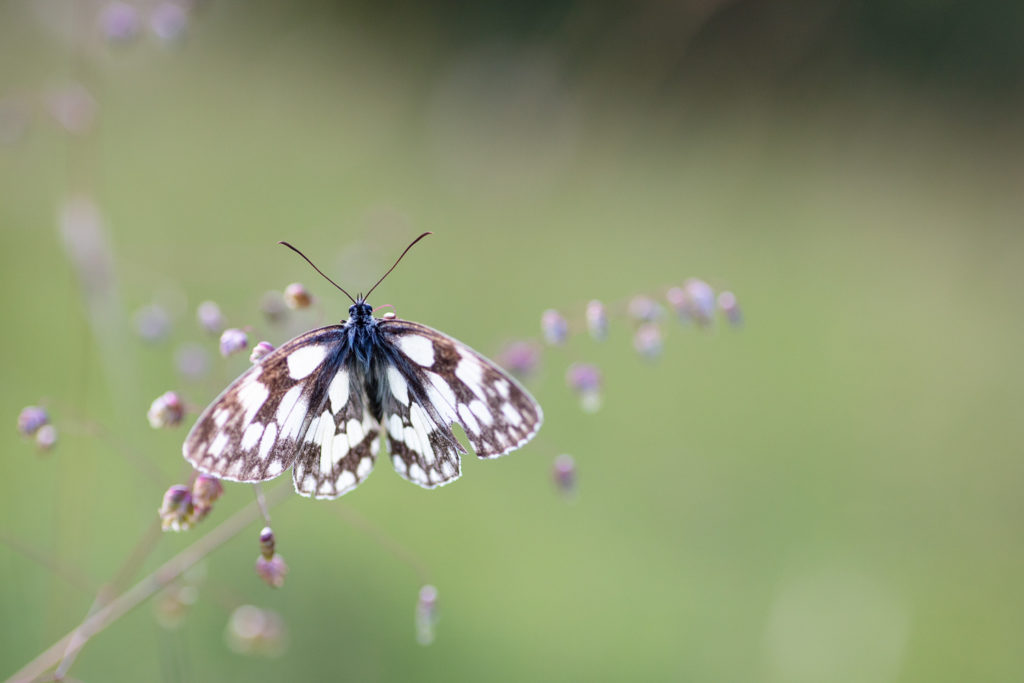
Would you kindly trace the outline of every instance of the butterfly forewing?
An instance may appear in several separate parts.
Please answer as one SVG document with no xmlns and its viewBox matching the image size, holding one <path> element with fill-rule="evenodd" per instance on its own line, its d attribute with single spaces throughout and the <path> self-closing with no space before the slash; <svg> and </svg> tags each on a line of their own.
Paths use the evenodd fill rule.
<svg viewBox="0 0 1024 683">
<path fill-rule="evenodd" d="M 201 415 L 185 440 L 182 454 L 199 470 L 224 479 L 247 482 L 267 480 L 276 477 L 292 465 L 314 417 L 320 415 L 329 400 L 329 390 L 343 360 L 339 353 L 342 326 L 332 326 L 311 331 L 288 342 L 265 357 L 232 383 Z"/>
</svg>

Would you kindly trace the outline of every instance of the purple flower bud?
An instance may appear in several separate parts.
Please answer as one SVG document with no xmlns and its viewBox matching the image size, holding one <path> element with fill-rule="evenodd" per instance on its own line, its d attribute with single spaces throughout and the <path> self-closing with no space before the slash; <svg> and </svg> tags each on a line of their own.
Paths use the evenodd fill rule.
<svg viewBox="0 0 1024 683">
<path fill-rule="evenodd" d="M 228 623 L 225 636 L 228 647 L 233 651 L 239 654 L 276 657 L 284 653 L 287 643 L 287 637 L 284 621 L 275 611 L 261 609 L 251 605 L 242 605 L 233 612 Z"/>
<path fill-rule="evenodd" d="M 742 324 L 742 315 L 735 296 L 731 291 L 724 291 L 719 294 L 717 301 L 719 307 L 725 315 L 729 323 L 734 326 L 738 326 Z"/>
<path fill-rule="evenodd" d="M 575 462 L 572 456 L 568 454 L 561 454 L 555 458 L 553 469 L 553 478 L 558 489 L 564 494 L 568 495 L 574 493 L 576 488 L 576 467 Z"/>
<path fill-rule="evenodd" d="M 528 342 L 511 342 L 505 346 L 499 355 L 501 365 L 517 377 L 524 378 L 532 375 L 539 365 L 540 353 L 536 345 Z"/>
<path fill-rule="evenodd" d="M 267 526 L 262 529 L 260 534 L 259 541 L 261 551 L 261 555 L 265 558 L 270 559 L 275 553 L 275 549 L 276 543 L 274 534 L 271 527 Z"/>
<path fill-rule="evenodd" d="M 35 406 L 27 406 L 19 413 L 18 420 L 18 431 L 25 436 L 33 436 L 42 427 L 49 423 L 49 417 L 47 413 L 43 408 Z"/>
<path fill-rule="evenodd" d="M 192 527 L 194 511 L 190 490 L 185 486 L 173 485 L 165 492 L 161 506 L 158 511 L 163 530 L 183 531 Z"/>
<path fill-rule="evenodd" d="M 436 625 L 438 620 L 437 609 L 438 591 L 433 585 L 425 585 L 420 589 L 416 609 L 416 623 L 417 641 L 422 645 L 429 645 L 434 641 Z"/>
<path fill-rule="evenodd" d="M 275 553 L 269 558 L 262 555 L 257 559 L 255 567 L 258 576 L 271 587 L 275 588 L 279 588 L 283 586 L 288 567 L 283 558 L 280 554 Z"/>
<path fill-rule="evenodd" d="M 586 317 L 588 330 L 593 339 L 601 342 L 607 338 L 608 326 L 607 312 L 603 303 L 597 300 L 593 300 L 588 303 L 586 310 Z"/>
<path fill-rule="evenodd" d="M 188 15 L 184 7 L 174 2 L 162 2 L 154 8 L 150 17 L 150 28 L 153 33 L 161 42 L 172 43 L 182 39 L 187 29 L 188 23 Z"/>
<path fill-rule="evenodd" d="M 219 334 L 226 328 L 226 321 L 218 304 L 212 301 L 204 301 L 197 307 L 197 319 L 201 328 L 213 336 Z"/>
<path fill-rule="evenodd" d="M 78 83 L 73 83 L 51 94 L 49 101 L 49 107 L 52 117 L 67 131 L 74 134 L 86 133 L 92 126 L 96 117 L 98 107 L 96 101 L 86 88 Z"/>
<path fill-rule="evenodd" d="M 313 298 L 311 293 L 300 283 L 292 283 L 285 288 L 283 298 L 287 306 L 293 310 L 298 310 L 307 308 L 312 304 Z"/>
<path fill-rule="evenodd" d="M 171 327 L 170 315 L 159 305 L 153 304 L 139 309 L 135 315 L 135 324 L 137 333 L 144 341 L 155 344 L 164 341 L 170 333 Z"/>
<path fill-rule="evenodd" d="M 210 355 L 206 349 L 196 344 L 186 344 L 179 348 L 176 354 L 176 364 L 179 372 L 190 380 L 197 380 L 202 378 L 209 372 L 210 366 Z"/>
<path fill-rule="evenodd" d="M 633 343 L 636 351 L 646 358 L 651 359 L 657 358 L 661 354 L 663 345 L 662 338 L 662 334 L 659 325 L 652 323 L 645 323 L 639 327 L 634 335 Z"/>
<path fill-rule="evenodd" d="M 276 291 L 267 291 L 261 299 L 260 309 L 268 323 L 274 324 L 282 322 L 287 316 L 288 310 L 281 293 Z"/>
<path fill-rule="evenodd" d="M 224 491 L 223 486 L 220 480 L 212 475 L 204 474 L 199 474 L 193 482 L 191 492 L 193 505 L 199 518 L 205 517 L 212 509 L 213 504 L 220 498 Z"/>
<path fill-rule="evenodd" d="M 568 324 L 566 320 L 559 312 L 552 309 L 548 309 L 542 313 L 541 325 L 543 336 L 546 342 L 551 345 L 561 345 L 566 342 L 568 335 Z"/>
<path fill-rule="evenodd" d="M 705 325 L 712 322 L 715 308 L 715 299 L 713 289 L 706 282 L 692 277 L 684 283 L 684 289 L 687 298 L 690 314 L 698 323 Z"/>
<path fill-rule="evenodd" d="M 270 353 L 275 350 L 275 347 L 270 343 L 266 341 L 261 341 L 255 345 L 250 355 L 250 362 L 257 363 Z"/>
<path fill-rule="evenodd" d="M 57 432 L 54 426 L 50 424 L 42 425 L 36 432 L 35 437 L 36 445 L 40 450 L 45 451 L 51 450 L 57 444 Z"/>
<path fill-rule="evenodd" d="M 646 296 L 640 295 L 632 298 L 628 306 L 628 313 L 631 318 L 639 322 L 653 322 L 659 319 L 662 315 L 662 307 L 652 299 Z"/>
<path fill-rule="evenodd" d="M 138 12 L 134 6 L 123 2 L 111 2 L 102 9 L 99 16 L 99 25 L 101 32 L 107 40 L 113 43 L 124 43 L 129 42 L 138 36 L 140 22 Z"/>
<path fill-rule="evenodd" d="M 151 426 L 155 429 L 174 427 L 179 425 L 184 417 L 185 411 L 184 405 L 177 393 L 169 390 L 153 401 L 147 413 L 147 417 Z"/>
<path fill-rule="evenodd" d="M 237 328 L 229 328 L 223 332 L 220 338 L 220 352 L 223 357 L 227 357 L 243 350 L 248 347 L 248 336 L 245 331 Z"/>
<path fill-rule="evenodd" d="M 600 370 L 594 365 L 582 363 L 573 363 L 566 371 L 566 381 L 568 386 L 579 395 L 582 409 L 586 412 L 591 413 L 595 412 L 600 408 L 601 398 L 602 376 Z"/>
</svg>

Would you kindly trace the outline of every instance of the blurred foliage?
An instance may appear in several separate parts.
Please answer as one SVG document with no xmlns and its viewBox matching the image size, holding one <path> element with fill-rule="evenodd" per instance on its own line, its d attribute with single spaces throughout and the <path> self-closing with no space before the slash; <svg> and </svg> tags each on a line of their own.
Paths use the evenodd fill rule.
<svg viewBox="0 0 1024 683">
<path fill-rule="evenodd" d="M 376 300 L 494 355 L 509 338 L 538 337 L 541 311 L 554 306 L 578 323 L 595 296 L 616 311 L 603 345 L 579 335 L 545 354 L 532 387 L 548 421 L 535 443 L 497 462 L 466 461 L 461 481 L 434 492 L 404 483 L 383 460 L 367 482 L 335 503 L 290 498 L 273 512 L 276 547 L 290 567 L 284 588 L 271 590 L 255 575 L 259 524 L 208 558 L 204 571 L 93 639 L 70 672 L 81 680 L 578 680 L 919 681 L 1016 680 L 1024 676 L 1021 511 L 1022 369 L 1014 360 L 1024 337 L 1020 106 L 1021 8 L 997 2 L 724 3 L 345 3 L 199 2 L 182 40 L 164 45 L 146 26 L 153 4 L 139 5 L 143 22 L 134 41 L 111 45 L 96 23 L 103 3 L 14 0 L 0 5 L 0 298 L 5 322 L 0 534 L 0 672 L 11 673 L 75 626 L 154 523 L 164 490 L 188 476 L 179 452 L 185 429 L 152 431 L 145 416 L 152 400 L 170 388 L 202 406 L 248 364 L 244 356 L 224 360 L 194 319 L 200 301 L 217 300 L 228 322 L 276 344 L 302 329 L 344 317 L 347 302 L 275 241 L 289 239 L 347 288 L 367 288 L 418 230 L 434 230 L 374 294 Z M 737 293 L 747 324 L 701 330 L 666 321 L 663 357 L 653 363 L 634 354 L 624 304 L 637 293 L 659 296 L 691 275 Z M 83 195 L 93 201 L 109 239 L 110 277 L 82 283 L 58 232 L 59 215 Z M 230 484 L 209 518 L 192 533 L 163 535 L 140 571 L 151 571 L 253 497 L 248 487 Z M 278 612 L 288 637 L 270 644 L 225 636 L 246 603 Z M 574 360 L 598 364 L 606 387 L 601 412 L 585 415 L 563 378 Z M 280 327 L 263 321 L 261 297 L 300 279 L 317 300 Z M 19 410 L 45 404 L 61 437 L 53 450 L 41 455 L 14 430 Z M 438 587 L 435 643 L 416 644 L 417 595 L 427 580 Z M 135 334 L 136 312 L 155 303 L 168 313 L 171 329 L 163 342 L 145 343 Z M 187 343 L 211 353 L 211 372 L 196 382 L 177 373 L 174 356 Z M 568 501 L 551 481 L 554 458 L 564 451 L 575 457 L 578 494 Z M 68 132 L 51 113 L 68 91 L 81 132 Z"/>
</svg>

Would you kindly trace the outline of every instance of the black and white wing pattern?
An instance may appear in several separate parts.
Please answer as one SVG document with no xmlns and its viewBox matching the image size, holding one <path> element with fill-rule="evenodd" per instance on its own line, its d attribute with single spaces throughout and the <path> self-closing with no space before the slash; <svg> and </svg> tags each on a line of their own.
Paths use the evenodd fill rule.
<svg viewBox="0 0 1024 683">
<path fill-rule="evenodd" d="M 396 319 L 380 321 L 379 328 L 386 353 L 386 391 L 382 391 L 382 421 L 387 433 L 391 458 L 396 471 L 405 478 L 423 487 L 431 488 L 451 482 L 460 475 L 459 456 L 465 452 L 450 429 L 453 423 L 461 424 L 477 457 L 492 458 L 504 455 L 524 445 L 538 432 L 543 420 L 542 408 L 520 384 L 492 362 L 457 340 L 422 324 Z"/>
<path fill-rule="evenodd" d="M 183 456 L 198 470 L 226 480 L 253 482 L 274 478 L 293 465 L 302 445 L 307 443 L 311 425 L 328 407 L 344 413 L 341 399 L 342 385 L 335 381 L 343 362 L 343 326 L 331 326 L 310 331 L 288 342 L 269 354 L 239 377 L 207 407 L 189 433 L 183 445 Z"/>
</svg>

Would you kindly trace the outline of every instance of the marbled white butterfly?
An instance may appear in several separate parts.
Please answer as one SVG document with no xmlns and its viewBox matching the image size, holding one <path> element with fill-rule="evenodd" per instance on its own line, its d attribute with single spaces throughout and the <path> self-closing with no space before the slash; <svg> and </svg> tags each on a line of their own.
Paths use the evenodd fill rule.
<svg viewBox="0 0 1024 683">
<path fill-rule="evenodd" d="M 381 430 L 386 431 L 390 457 L 399 475 L 427 489 L 446 484 L 460 477 L 460 455 L 467 453 L 450 428 L 453 423 L 461 424 L 478 458 L 494 458 L 522 447 L 537 433 L 543 418 L 541 407 L 523 387 L 491 361 L 456 340 L 427 326 L 387 316 L 377 319 L 366 299 L 415 243 L 430 233 L 424 233 L 410 244 L 388 272 L 365 295 L 353 298 L 296 249 L 283 241 L 354 302 L 347 321 L 303 333 L 262 358 L 238 378 L 205 409 L 183 443 L 183 456 L 198 470 L 230 481 L 251 482 L 270 480 L 292 467 L 295 490 L 306 497 L 335 498 L 351 490 L 369 476 L 379 451 Z"/>
</svg>

